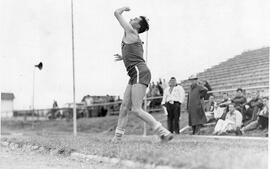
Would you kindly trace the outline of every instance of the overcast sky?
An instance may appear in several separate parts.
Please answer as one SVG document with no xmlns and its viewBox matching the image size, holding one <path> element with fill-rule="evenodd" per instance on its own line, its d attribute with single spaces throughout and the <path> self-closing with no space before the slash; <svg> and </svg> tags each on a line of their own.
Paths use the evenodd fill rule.
<svg viewBox="0 0 270 169">
<path fill-rule="evenodd" d="M 152 73 L 152 77 L 155 82 L 160 78 L 167 78 L 174 76 L 180 81 L 185 79 L 192 74 L 198 73 L 220 62 L 246 51 L 263 47 L 270 46 L 270 5 L 269 0 L 217 0 L 112 0 L 74 0 L 75 40 L 76 98 L 78 102 L 85 94 L 96 95 L 122 95 L 128 81 L 128 77 L 122 62 L 114 62 L 113 54 L 121 52 L 120 47 L 123 31 L 113 14 L 115 9 L 124 6 L 129 6 L 131 11 L 123 15 L 128 19 L 140 15 L 146 15 L 150 20 L 148 63 Z M 52 107 L 53 98 L 57 100 L 60 106 L 68 102 L 72 102 L 72 74 L 70 0 L 1 0 L 1 9 L 0 48 L 1 92 L 13 92 L 15 96 L 15 109 L 28 108 L 32 103 L 33 69 L 35 64 L 41 61 L 45 64 L 42 71 L 35 70 L 35 101 L 36 108 Z M 140 36 L 145 42 L 145 34 Z"/>
</svg>

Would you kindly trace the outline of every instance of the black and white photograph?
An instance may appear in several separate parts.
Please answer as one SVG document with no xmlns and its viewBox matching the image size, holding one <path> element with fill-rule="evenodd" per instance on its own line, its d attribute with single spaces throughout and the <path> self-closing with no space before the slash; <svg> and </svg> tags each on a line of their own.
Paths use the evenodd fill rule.
<svg viewBox="0 0 270 169">
<path fill-rule="evenodd" d="M 269 158 L 268 150 L 269 104 L 270 10 L 270 0 L 136 0 L 0 0 L 0 89 L 1 93 L 0 136 L 0 169 L 7 169 L 267 169 Z"/>
</svg>

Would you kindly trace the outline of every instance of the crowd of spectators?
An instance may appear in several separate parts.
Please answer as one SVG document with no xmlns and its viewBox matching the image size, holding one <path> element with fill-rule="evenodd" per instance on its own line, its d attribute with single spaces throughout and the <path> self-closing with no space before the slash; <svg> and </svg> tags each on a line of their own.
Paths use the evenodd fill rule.
<svg viewBox="0 0 270 169">
<path fill-rule="evenodd" d="M 159 81 L 150 83 L 148 90 L 147 95 L 148 98 L 155 97 L 163 96 L 164 91 L 168 86 L 168 84 L 165 79 L 161 80 L 160 78 Z M 155 108 L 161 105 L 162 98 L 158 98 L 154 99 L 151 99 L 148 104 L 148 105 L 150 109 Z"/>
<path fill-rule="evenodd" d="M 213 134 L 220 135 L 225 135 L 233 132 L 237 135 L 241 135 L 246 133 L 248 131 L 256 129 L 261 129 L 267 133 L 268 129 L 268 118 L 269 114 L 268 97 L 261 97 L 259 90 L 251 93 L 244 93 L 243 89 L 239 88 L 236 91 L 236 95 L 230 98 L 227 93 L 223 93 L 223 99 L 218 103 L 216 102 L 214 96 L 210 96 L 209 100 L 205 106 L 205 113 L 208 122 L 216 122 L 215 128 Z"/>
</svg>

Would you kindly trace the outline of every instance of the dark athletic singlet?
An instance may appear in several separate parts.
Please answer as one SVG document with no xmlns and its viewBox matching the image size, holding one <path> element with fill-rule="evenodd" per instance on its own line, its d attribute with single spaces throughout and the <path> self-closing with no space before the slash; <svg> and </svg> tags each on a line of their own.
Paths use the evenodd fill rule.
<svg viewBox="0 0 270 169">
<path fill-rule="evenodd" d="M 122 54 L 124 63 L 129 76 L 131 77 L 132 76 L 136 73 L 135 66 L 135 65 L 140 64 L 145 64 L 146 67 L 145 61 L 143 57 L 143 52 L 144 54 L 142 43 L 140 39 L 139 41 L 134 43 L 128 44 L 122 41 Z"/>
<path fill-rule="evenodd" d="M 144 54 L 143 47 L 143 42 L 139 39 L 138 41 L 130 44 L 128 44 L 122 41 L 122 55 L 125 66 L 129 76 L 130 77 L 129 84 L 133 85 L 134 84 L 140 83 L 146 85 L 147 87 L 151 80 L 151 75 L 150 71 L 147 66 L 143 57 L 143 52 Z"/>
</svg>

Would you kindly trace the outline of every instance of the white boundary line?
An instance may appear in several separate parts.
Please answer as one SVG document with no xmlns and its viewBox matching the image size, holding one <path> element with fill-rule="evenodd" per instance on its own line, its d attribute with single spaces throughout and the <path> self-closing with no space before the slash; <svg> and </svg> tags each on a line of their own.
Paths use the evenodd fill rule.
<svg viewBox="0 0 270 169">
<path fill-rule="evenodd" d="M 191 137 L 205 138 L 218 139 L 227 139 L 242 140 L 258 140 L 267 141 L 269 140 L 268 137 L 257 137 L 241 136 L 218 136 L 212 135 L 214 136 L 208 135 L 209 136 L 205 135 L 192 135 Z"/>
<path fill-rule="evenodd" d="M 242 136 L 224 136 L 208 135 L 190 135 L 190 137 L 206 138 L 222 139 L 234 139 L 238 140 L 236 139 L 243 140 L 268 140 L 268 137 L 258 137 Z M 191 127 L 190 126 L 186 126 L 182 128 L 182 130 L 181 128 L 179 132 L 181 133 L 187 129 Z"/>
</svg>

